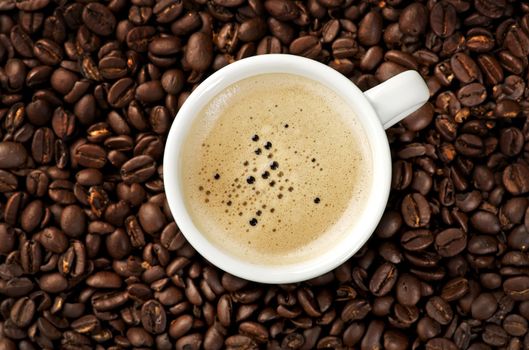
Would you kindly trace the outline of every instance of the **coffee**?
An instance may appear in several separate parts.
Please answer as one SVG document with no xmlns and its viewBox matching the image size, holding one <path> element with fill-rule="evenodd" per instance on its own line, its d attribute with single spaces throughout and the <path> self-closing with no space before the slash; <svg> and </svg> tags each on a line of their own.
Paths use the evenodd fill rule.
<svg viewBox="0 0 529 350">
<path fill-rule="evenodd" d="M 321 84 L 306 78 L 289 74 L 266 74 L 245 79 L 233 84 L 216 96 L 200 111 L 191 128 L 182 153 L 181 172 L 186 206 L 195 225 L 212 243 L 233 255 L 258 264 L 285 264 L 306 260 L 339 241 L 355 224 L 354 218 L 360 216 L 371 187 L 372 164 L 369 143 L 360 123 L 351 109 L 335 92 Z"/>
</svg>

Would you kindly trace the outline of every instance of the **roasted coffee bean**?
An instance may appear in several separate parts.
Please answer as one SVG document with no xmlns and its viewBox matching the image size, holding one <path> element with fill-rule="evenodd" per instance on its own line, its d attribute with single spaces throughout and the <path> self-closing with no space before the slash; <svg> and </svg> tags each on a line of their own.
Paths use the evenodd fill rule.
<svg viewBox="0 0 529 350">
<path fill-rule="evenodd" d="M 483 15 L 492 18 L 497 18 L 501 16 L 503 12 L 505 5 L 506 5 L 504 1 L 479 0 L 478 2 L 477 0 L 475 6 L 477 11 Z"/>
<path fill-rule="evenodd" d="M 382 61 L 384 52 L 380 46 L 373 46 L 368 49 L 363 57 L 361 58 L 359 67 L 364 71 L 370 71 L 375 69 L 380 63 Z"/>
<path fill-rule="evenodd" d="M 485 101 L 487 96 L 487 92 L 485 88 L 482 84 L 478 83 L 471 83 L 464 86 L 457 91 L 457 96 L 462 105 L 469 107 L 473 107 L 478 105 Z"/>
<path fill-rule="evenodd" d="M 414 112 L 404 119 L 402 120 L 402 124 L 409 130 L 415 131 L 419 131 L 427 127 L 431 122 L 433 118 L 434 110 L 432 104 L 426 103 L 425 105 Z"/>
<path fill-rule="evenodd" d="M 399 229 L 402 225 L 402 219 L 401 215 L 397 212 L 393 211 L 387 211 L 382 217 L 375 232 L 379 237 L 383 237 L 387 238 L 393 236 Z"/>
<path fill-rule="evenodd" d="M 503 81 L 504 77 L 503 70 L 501 66 L 494 56 L 484 54 L 477 57 L 477 62 L 483 73 L 488 82 L 492 84 L 497 84 Z"/>
<path fill-rule="evenodd" d="M 295 4 L 295 3 L 289 0 L 267 0 L 264 4 L 266 9 L 271 16 L 279 20 L 284 21 L 289 21 L 295 19 L 299 16 L 299 8 Z"/>
<path fill-rule="evenodd" d="M 343 59 L 352 57 L 357 53 L 358 49 L 356 42 L 350 38 L 338 38 L 333 42 L 332 47 L 332 52 L 334 57 L 338 59 Z"/>
<path fill-rule="evenodd" d="M 65 291 L 68 287 L 68 280 L 58 272 L 53 273 L 49 273 L 42 275 L 38 281 L 40 288 L 44 291 L 50 293 L 59 293 Z"/>
<path fill-rule="evenodd" d="M 509 338 L 508 334 L 500 326 L 493 324 L 487 324 L 482 335 L 483 341 L 488 344 L 494 346 L 502 346 L 506 344 Z"/>
<path fill-rule="evenodd" d="M 17 300 L 13 305 L 10 312 L 10 318 L 17 327 L 23 328 L 28 326 L 31 322 L 35 314 L 36 308 L 35 302 L 27 297 L 24 297 Z"/>
<path fill-rule="evenodd" d="M 149 57 L 151 61 L 161 67 L 168 67 L 176 62 L 176 58 L 173 56 L 181 51 L 181 42 L 177 37 L 169 36 L 167 37 L 160 37 L 153 40 L 149 45 L 148 49 L 149 53 Z"/>
<path fill-rule="evenodd" d="M 62 231 L 55 227 L 47 227 L 37 235 L 36 239 L 43 247 L 50 251 L 54 253 L 63 253 L 68 247 L 68 239 Z"/>
<path fill-rule="evenodd" d="M 37 11 L 42 9 L 46 7 L 51 2 L 48 0 L 24 0 L 16 2 L 16 6 L 19 10 L 26 11 Z"/>
<path fill-rule="evenodd" d="M 142 26 L 138 27 L 134 27 L 126 34 L 126 38 L 127 46 L 131 49 L 140 52 L 146 52 L 148 48 L 150 42 L 154 36 L 156 32 L 155 28 L 150 26 Z"/>
<path fill-rule="evenodd" d="M 107 99 L 109 104 L 114 107 L 119 108 L 125 107 L 134 98 L 135 88 L 135 84 L 133 80 L 129 78 L 122 78 L 112 85 L 108 91 Z"/>
<path fill-rule="evenodd" d="M 74 113 L 78 120 L 84 125 L 89 125 L 93 123 L 95 119 L 96 115 L 96 101 L 94 95 L 86 94 L 79 99 L 76 103 L 74 107 Z"/>
<path fill-rule="evenodd" d="M 128 118 L 128 122 L 135 128 L 142 131 L 148 129 L 149 126 L 147 121 L 142 110 L 136 101 L 132 101 L 129 105 L 127 113 Z"/>
<path fill-rule="evenodd" d="M 500 135 L 499 144 L 501 152 L 507 156 L 515 156 L 521 152 L 523 143 L 523 134 L 519 129 L 515 128 L 508 128 L 501 131 Z"/>
<path fill-rule="evenodd" d="M 9 169 L 18 168 L 22 166 L 26 163 L 28 157 L 28 153 L 21 143 L 14 142 L 0 142 L 0 169 Z"/>
<path fill-rule="evenodd" d="M 445 257 L 449 257 L 454 256 L 458 254 L 465 249 L 467 242 L 467 237 L 465 233 L 460 229 L 452 228 L 440 232 L 436 235 L 435 239 L 435 243 L 436 249 L 441 256 Z"/>
<path fill-rule="evenodd" d="M 505 187 L 510 193 L 514 195 L 518 195 L 523 194 L 529 191 L 529 167 L 521 163 L 517 163 L 508 166 L 504 169 L 502 177 L 503 183 Z"/>
<path fill-rule="evenodd" d="M 267 54 L 280 53 L 284 52 L 280 41 L 276 37 L 270 36 L 266 36 L 259 42 L 256 53 L 259 55 L 262 54 Z"/>
<path fill-rule="evenodd" d="M 11 225 L 15 225 L 16 224 L 26 202 L 27 198 L 25 192 L 16 192 L 10 196 L 6 203 L 3 215 L 5 222 Z"/>
<path fill-rule="evenodd" d="M 91 275 L 86 281 L 87 285 L 96 288 L 119 288 L 122 283 L 121 277 L 114 272 L 106 271 L 101 271 Z"/>
<path fill-rule="evenodd" d="M 289 49 L 292 54 L 299 55 L 303 56 L 308 58 L 315 59 L 320 55 L 322 49 L 321 44 L 318 39 L 319 38 L 309 35 L 295 39 L 295 40 L 291 42 Z"/>
<path fill-rule="evenodd" d="M 410 306 L 414 306 L 420 299 L 421 295 L 421 291 L 420 282 L 417 278 L 410 274 L 404 274 L 400 276 L 396 285 L 396 296 L 397 300 L 401 305 Z"/>
<path fill-rule="evenodd" d="M 484 211 L 478 211 L 472 215 L 471 220 L 472 226 L 478 231 L 482 233 L 491 234 L 497 234 L 500 230 L 500 225 L 499 221 L 497 217 L 491 213 Z"/>
<path fill-rule="evenodd" d="M 21 226 L 26 232 L 30 232 L 34 230 L 42 224 L 43 224 L 44 214 L 45 216 L 44 203 L 40 200 L 34 200 L 27 205 L 22 212 L 20 218 L 20 222 Z"/>
<path fill-rule="evenodd" d="M 340 20 L 334 19 L 325 23 L 322 27 L 322 42 L 327 43 L 331 43 L 337 36 L 339 32 L 340 28 Z M 269 21 L 269 26 L 272 33 L 280 38 L 286 35 L 282 33 L 284 28 L 283 23 L 272 18 Z M 285 44 L 290 44 L 291 40 L 286 40 Z M 288 37 L 290 39 L 292 36 L 289 32 Z M 288 27 L 291 31 L 292 27 Z"/>
<path fill-rule="evenodd" d="M 511 314 L 506 317 L 503 322 L 503 327 L 505 331 L 509 334 L 513 336 L 523 336 L 527 333 L 528 327 L 528 323 L 526 319 L 519 315 L 515 314 Z"/>
<path fill-rule="evenodd" d="M 90 333 L 96 330 L 96 328 L 99 328 L 100 324 L 99 320 L 93 315 L 87 315 L 82 317 L 75 320 L 71 325 L 72 328 L 77 332 L 82 334 L 85 333 Z"/>
<path fill-rule="evenodd" d="M 26 75 L 26 67 L 23 61 L 19 59 L 9 59 L 6 63 L 4 73 L 5 71 L 4 81 L 2 85 L 9 91 L 14 92 L 20 91 L 24 83 L 24 79 Z M 6 123 L 6 128 L 10 129 L 9 128 L 9 123 Z M 21 106 L 21 103 L 16 106 Z"/>
<path fill-rule="evenodd" d="M 457 345 L 449 339 L 445 338 L 434 338 L 429 340 L 426 344 L 426 349 L 429 350 L 435 350 L 439 349 L 448 350 L 454 350 L 458 349 Z"/>
<path fill-rule="evenodd" d="M 378 348 L 382 347 L 382 335 L 384 328 L 384 323 L 379 320 L 374 320 L 369 323 L 366 332 L 361 343 L 361 348 L 365 349 L 374 348 Z"/>
<path fill-rule="evenodd" d="M 171 1 L 163 0 L 156 3 L 153 8 L 153 13 L 155 16 L 157 22 L 162 24 L 169 23 L 175 20 L 181 13 L 183 9 L 183 1 Z"/>
<path fill-rule="evenodd" d="M 442 38 L 446 38 L 453 34 L 456 28 L 457 22 L 457 16 L 456 9 L 449 3 L 437 3 L 432 7 L 430 14 L 430 25 L 433 32 L 437 35 Z"/>
<path fill-rule="evenodd" d="M 73 88 L 76 82 L 79 78 L 75 73 L 70 71 L 63 68 L 57 68 L 52 74 L 50 79 L 50 83 L 53 88 L 58 92 L 62 94 L 67 95 Z"/>
<path fill-rule="evenodd" d="M 389 330 L 384 333 L 384 348 L 390 350 L 402 350 L 407 348 L 409 344 L 408 337 L 407 339 L 406 335 L 399 331 L 395 330 Z"/>
<path fill-rule="evenodd" d="M 107 36 L 113 33 L 116 25 L 116 20 L 113 14 L 107 7 L 102 4 L 96 3 L 91 3 L 84 7 L 82 14 L 82 19 L 84 23 L 90 30 L 99 35 Z"/>
<path fill-rule="evenodd" d="M 420 34 L 424 32 L 426 28 L 428 20 L 428 14 L 427 10 L 424 5 L 419 3 L 409 4 L 406 8 L 404 8 L 399 17 L 399 29 L 405 34 L 415 36 Z"/>
<path fill-rule="evenodd" d="M 205 71 L 209 67 L 212 62 L 213 58 L 213 50 L 211 38 L 205 34 L 201 32 L 197 32 L 190 37 L 185 50 L 185 58 L 191 68 L 199 72 Z"/>
<path fill-rule="evenodd" d="M 383 22 L 382 17 L 379 12 L 375 11 L 371 11 L 365 15 L 359 24 L 358 31 L 358 39 L 361 45 L 372 46 L 378 44 L 381 38 L 382 34 L 382 26 Z"/>
<path fill-rule="evenodd" d="M 127 339 L 130 344 L 134 346 L 140 347 L 144 346 L 149 347 L 154 345 L 154 341 L 151 335 L 141 327 L 130 327 L 132 328 L 128 328 L 126 335 L 127 335 Z"/>
<path fill-rule="evenodd" d="M 16 6 L 16 5 L 15 1 L 7 1 L 3 2 L 0 8 L 3 11 L 13 10 Z"/>
<path fill-rule="evenodd" d="M 145 236 L 143 230 L 135 216 L 129 216 L 125 221 L 126 231 L 130 239 L 131 243 L 133 247 L 141 247 L 145 246 Z"/>
<path fill-rule="evenodd" d="M 53 131 L 49 128 L 39 128 L 34 133 L 31 147 L 33 159 L 38 163 L 45 164 L 50 163 L 54 158 L 54 145 L 55 139 Z"/>
<path fill-rule="evenodd" d="M 389 79 L 394 76 L 407 70 L 406 67 L 396 63 L 388 61 L 381 64 L 378 68 L 375 73 L 375 77 L 381 82 Z"/>
<path fill-rule="evenodd" d="M 479 69 L 476 63 L 472 59 L 471 57 L 463 53 L 458 53 L 451 57 L 450 61 L 451 67 L 457 79 L 466 84 L 471 82 L 475 80 L 479 77 Z"/>
<path fill-rule="evenodd" d="M 17 278 L 19 277 L 14 277 L 6 281 L 2 280 L 2 284 L 0 284 L 0 288 L 3 294 L 9 297 L 21 297 L 26 295 L 34 289 L 34 285 L 32 281 L 28 278 L 23 277 Z"/>
<path fill-rule="evenodd" d="M 159 134 L 165 134 L 169 129 L 171 121 L 170 112 L 166 107 L 162 106 L 157 106 L 152 108 L 149 116 L 149 120 L 152 127 L 155 132 Z"/>
<path fill-rule="evenodd" d="M 440 334 L 441 330 L 441 325 L 431 318 L 427 316 L 425 316 L 418 321 L 417 326 L 417 332 L 420 339 L 424 341 L 435 337 Z"/>
<path fill-rule="evenodd" d="M 505 35 L 504 42 L 505 47 L 514 55 L 517 57 L 526 57 L 529 52 L 529 38 L 520 26 L 516 24 L 512 24 Z"/>
<path fill-rule="evenodd" d="M 47 39 L 42 39 L 35 42 L 33 49 L 35 57 L 40 60 L 43 64 L 48 65 L 56 65 L 60 63 L 63 58 L 63 54 L 62 49 L 58 44 L 51 40 Z"/>
<path fill-rule="evenodd" d="M 239 326 L 239 330 L 241 334 L 249 336 L 256 339 L 258 341 L 262 342 L 267 340 L 269 336 L 269 334 L 266 328 L 260 324 L 256 322 L 244 321 L 246 322 L 242 322 Z"/>
<path fill-rule="evenodd" d="M 483 142 L 478 136 L 470 134 L 462 134 L 456 139 L 455 146 L 456 150 L 462 154 L 469 157 L 478 157 L 483 155 L 483 146 L 484 148 Z"/>
<path fill-rule="evenodd" d="M 42 256 L 42 251 L 40 245 L 38 242 L 31 240 L 24 242 L 21 248 L 20 253 L 20 261 L 22 269 L 25 273 L 29 274 L 33 274 L 39 271 L 43 259 Z"/>
<path fill-rule="evenodd" d="M 165 91 L 170 94 L 177 94 L 181 91 L 183 87 L 185 82 L 183 72 L 177 69 L 167 70 L 162 76 L 161 81 L 162 86 Z"/>
<path fill-rule="evenodd" d="M 240 41 L 249 42 L 259 40 L 266 34 L 267 29 L 267 25 L 265 21 L 258 17 L 254 17 L 256 18 L 249 19 L 245 21 L 239 26 L 238 31 L 238 37 Z"/>
<path fill-rule="evenodd" d="M 495 312 L 497 308 L 497 302 L 493 295 L 488 293 L 482 293 L 473 300 L 471 308 L 472 317 L 479 320 L 485 320 L 492 316 Z"/>
<path fill-rule="evenodd" d="M 128 67 L 125 58 L 121 57 L 108 56 L 103 58 L 99 61 L 98 68 L 100 73 L 103 78 L 110 80 L 118 79 L 122 78 L 126 76 L 128 71 Z"/>
<path fill-rule="evenodd" d="M 501 118 L 513 118 L 517 117 L 521 110 L 520 111 L 520 106 L 517 102 L 509 100 L 502 100 L 497 103 L 495 108 L 494 111 L 495 115 L 496 115 Z"/>
<path fill-rule="evenodd" d="M 529 300 L 529 279 L 525 276 L 521 276 L 517 277 L 512 277 L 505 280 L 503 284 L 503 288 L 506 294 L 510 296 L 513 300 L 522 301 Z"/>
<path fill-rule="evenodd" d="M 202 21 L 200 15 L 195 11 L 190 11 L 183 16 L 174 21 L 171 26 L 171 30 L 173 34 L 178 36 L 181 35 L 188 35 L 202 26 Z"/>
<path fill-rule="evenodd" d="M 456 277 L 445 284 L 442 289 L 441 293 L 441 297 L 445 300 L 450 302 L 451 301 L 457 300 L 466 295 L 469 290 L 469 285 L 468 280 L 462 277 Z"/>
<path fill-rule="evenodd" d="M 389 263 L 384 263 L 376 270 L 371 279 L 369 286 L 370 291 L 377 296 L 382 296 L 387 294 L 391 291 L 397 280 L 398 274 L 396 268 L 393 264 Z"/>
<path fill-rule="evenodd" d="M 395 163 L 393 167 L 392 184 L 392 188 L 398 190 L 402 190 L 408 187 L 411 183 L 413 174 L 412 173 L 412 167 L 411 163 L 404 161 L 400 160 Z"/>
<path fill-rule="evenodd" d="M 165 330 L 166 326 L 166 314 L 163 307 L 159 302 L 154 300 L 151 300 L 142 305 L 141 312 L 141 321 L 143 326 L 149 333 L 153 334 L 157 334 L 161 333 Z"/>
<path fill-rule="evenodd" d="M 86 143 L 76 148 L 74 155 L 73 155 L 79 165 L 84 166 L 90 168 L 101 168 L 105 165 L 106 161 L 106 153 L 104 149 L 98 145 Z"/>
<path fill-rule="evenodd" d="M 135 95 L 135 99 L 143 103 L 153 103 L 160 100 L 164 97 L 164 91 L 160 81 L 156 80 L 157 81 L 151 81 L 141 84 L 136 88 Z"/>
<path fill-rule="evenodd" d="M 427 301 L 425 308 L 428 315 L 430 317 L 439 323 L 443 325 L 447 325 L 451 321 L 453 316 L 453 312 L 449 304 L 440 297 L 432 297 Z"/>
<path fill-rule="evenodd" d="M 74 135 L 75 129 L 75 115 L 72 113 L 67 111 L 60 107 L 54 111 L 52 119 L 52 127 L 54 132 L 56 136 L 62 139 L 67 139 Z"/>
<path fill-rule="evenodd" d="M 61 228 L 68 236 L 73 237 L 78 237 L 85 232 L 86 223 L 85 214 L 83 210 L 79 206 L 75 205 L 71 205 L 66 207 L 62 211 L 60 221 Z"/>
<path fill-rule="evenodd" d="M 26 114 L 31 123 L 35 125 L 42 126 L 46 124 L 50 119 L 52 115 L 52 110 L 50 105 L 47 101 L 43 100 L 37 100 L 32 102 L 26 106 Z"/>
<path fill-rule="evenodd" d="M 15 191 L 18 186 L 18 182 L 17 177 L 16 177 L 8 171 L 0 170 L 0 192 L 3 192 L 2 193 Z"/>
<path fill-rule="evenodd" d="M 432 233 L 428 230 L 411 230 L 413 231 L 408 231 L 404 233 L 401 237 L 401 243 L 404 248 L 411 251 L 423 250 L 432 244 L 434 239 Z"/>
<path fill-rule="evenodd" d="M 407 195 L 403 200 L 401 209 L 404 221 L 408 226 L 417 228 L 426 226 L 430 222 L 431 211 L 430 207 L 424 196 L 417 193 L 411 195 Z"/>
<path fill-rule="evenodd" d="M 10 34 L 10 38 L 12 46 L 16 52 L 20 54 L 21 56 L 26 58 L 33 57 L 33 47 L 34 43 L 28 34 L 23 30 L 21 26 L 16 25 L 11 28 Z"/>
<path fill-rule="evenodd" d="M 346 322 L 353 320 L 361 320 L 365 318 L 371 310 L 371 305 L 365 300 L 357 299 L 359 300 L 354 300 L 347 303 L 344 307 L 341 315 L 341 319 Z"/>
<path fill-rule="evenodd" d="M 131 159 L 124 164 L 121 168 L 120 173 L 124 182 L 129 184 L 134 183 L 141 183 L 145 181 L 151 177 L 155 173 L 156 169 L 156 164 L 154 160 L 149 156 L 145 155 L 140 155 Z"/>
</svg>

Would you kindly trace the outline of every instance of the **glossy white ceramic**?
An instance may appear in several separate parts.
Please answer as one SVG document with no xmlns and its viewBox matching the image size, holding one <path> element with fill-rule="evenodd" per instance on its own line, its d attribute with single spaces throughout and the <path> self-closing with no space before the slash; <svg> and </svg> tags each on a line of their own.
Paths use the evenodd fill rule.
<svg viewBox="0 0 529 350">
<path fill-rule="evenodd" d="M 364 93 L 347 78 L 327 66 L 316 61 L 292 55 L 273 54 L 252 57 L 235 62 L 214 73 L 197 87 L 187 99 L 179 111 L 172 125 L 165 147 L 163 173 L 166 196 L 172 213 L 181 231 L 192 246 L 211 263 L 232 274 L 250 280 L 266 283 L 290 283 L 309 279 L 323 274 L 340 265 L 360 249 L 374 231 L 382 215 L 388 199 L 392 172 L 389 146 L 384 129 L 389 127 L 420 107 L 428 100 L 429 94 L 426 84 L 416 71 L 407 71 L 396 76 Z M 361 122 L 368 137 L 372 155 L 373 177 L 369 196 L 362 215 L 350 219 L 354 223 L 348 234 L 329 250 L 321 251 L 311 259 L 293 264 L 276 266 L 252 264 L 230 255 L 214 245 L 202 235 L 193 222 L 186 208 L 182 193 L 180 167 L 180 156 L 182 147 L 194 118 L 201 109 L 216 95 L 228 86 L 238 81 L 253 76 L 267 73 L 288 73 L 303 76 L 321 83 L 333 90 L 348 103 Z"/>
</svg>

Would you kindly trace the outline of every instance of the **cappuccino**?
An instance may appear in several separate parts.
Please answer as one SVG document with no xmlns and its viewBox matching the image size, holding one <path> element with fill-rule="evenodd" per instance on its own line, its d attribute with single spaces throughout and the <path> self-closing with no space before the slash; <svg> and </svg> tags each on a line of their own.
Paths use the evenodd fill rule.
<svg viewBox="0 0 529 350">
<path fill-rule="evenodd" d="M 371 150 L 363 127 L 348 104 L 334 91 L 315 81 L 296 75 L 279 73 L 259 75 L 242 80 L 228 87 L 206 104 L 194 121 L 181 154 L 180 168 L 185 205 L 195 225 L 208 240 L 228 253 L 255 264 L 278 265 L 305 261 L 336 244 L 355 226 L 355 217 L 361 216 L 371 188 L 372 168 Z"/>
</svg>

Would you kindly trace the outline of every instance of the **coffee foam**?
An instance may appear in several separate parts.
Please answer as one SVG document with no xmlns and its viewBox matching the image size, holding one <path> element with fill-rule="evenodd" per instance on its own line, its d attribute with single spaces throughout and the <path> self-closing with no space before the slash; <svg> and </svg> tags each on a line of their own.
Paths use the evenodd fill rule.
<svg viewBox="0 0 529 350">
<path fill-rule="evenodd" d="M 371 185 L 372 164 L 369 145 L 361 125 L 348 105 L 333 91 L 310 79 L 288 74 L 266 74 L 243 80 L 227 88 L 206 105 L 194 122 L 182 153 L 182 168 L 183 188 L 187 208 L 196 226 L 217 246 L 245 260 L 260 264 L 285 264 L 308 259 L 328 246 L 335 245 L 352 226 L 351 219 L 361 214 Z"/>
</svg>

